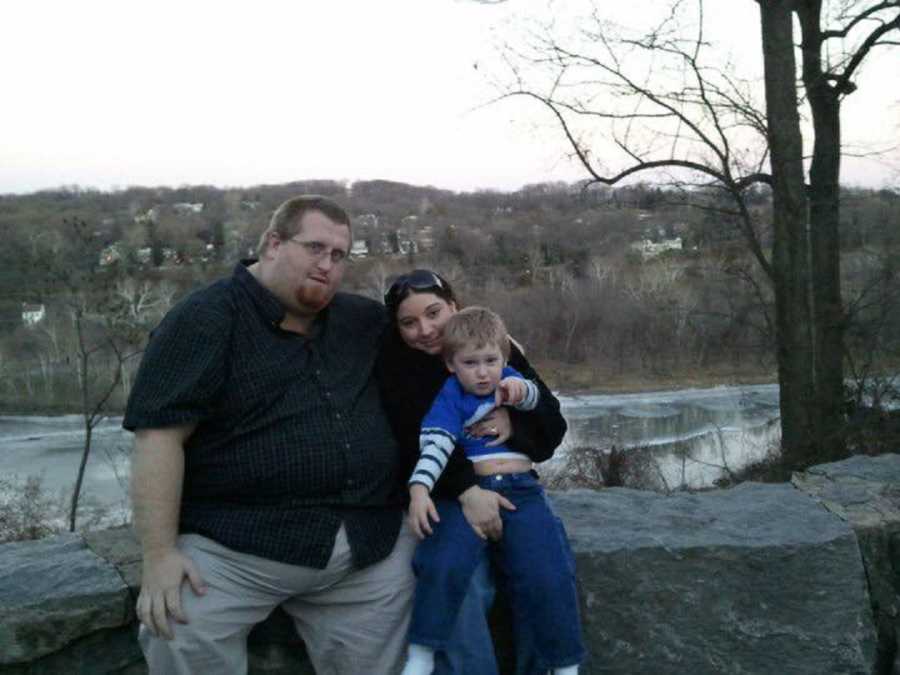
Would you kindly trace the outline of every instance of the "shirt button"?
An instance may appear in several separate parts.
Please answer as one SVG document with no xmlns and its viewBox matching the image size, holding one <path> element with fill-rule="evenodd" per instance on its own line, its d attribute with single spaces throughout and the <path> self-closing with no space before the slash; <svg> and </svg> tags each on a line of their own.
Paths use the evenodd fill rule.
<svg viewBox="0 0 900 675">
<path fill-rule="evenodd" d="M 339 420 L 340 418 L 341 420 L 341 415 L 340 413 L 336 413 L 335 417 Z"/>
<path fill-rule="evenodd" d="M 326 391 L 325 393 L 325 397 L 328 398 L 332 397 L 331 396 L 331 393 Z"/>
<path fill-rule="evenodd" d="M 345 448 L 349 450 L 351 446 L 350 447 L 350 443 L 345 443 Z"/>
</svg>

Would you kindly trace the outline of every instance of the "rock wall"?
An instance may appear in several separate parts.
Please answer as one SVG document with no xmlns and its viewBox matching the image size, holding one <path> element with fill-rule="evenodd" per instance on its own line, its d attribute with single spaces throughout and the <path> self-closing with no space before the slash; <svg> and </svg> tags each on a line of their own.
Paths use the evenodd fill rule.
<svg viewBox="0 0 900 675">
<path fill-rule="evenodd" d="M 627 489 L 555 493 L 552 500 L 570 535 L 578 567 L 584 628 L 591 656 L 582 673 L 723 674 L 900 674 L 900 660 L 895 663 L 900 625 L 900 564 L 900 455 L 889 455 L 818 466 L 794 477 L 792 485 L 744 484 L 729 490 L 668 496 Z M 133 606 L 139 584 L 139 548 L 128 528 L 0 546 L 0 674 L 115 673 L 134 675 L 147 672 L 134 638 L 136 630 Z M 301 644 L 284 614 L 277 612 L 250 634 L 250 673 L 312 673 Z M 509 648 L 500 650 L 504 670 L 510 670 Z M 498 635 L 500 644 L 508 645 L 508 636 Z"/>
</svg>

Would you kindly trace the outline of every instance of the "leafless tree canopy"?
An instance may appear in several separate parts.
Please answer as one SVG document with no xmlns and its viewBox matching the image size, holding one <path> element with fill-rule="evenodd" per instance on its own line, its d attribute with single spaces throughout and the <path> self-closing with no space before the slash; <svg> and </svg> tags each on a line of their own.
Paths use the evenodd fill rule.
<svg viewBox="0 0 900 675">
<path fill-rule="evenodd" d="M 584 168 L 591 184 L 613 185 L 637 175 L 660 178 L 685 191 L 687 201 L 699 186 L 720 190 L 727 199 L 719 211 L 723 226 L 736 225 L 775 293 L 775 327 L 786 454 L 797 469 L 815 459 L 836 458 L 843 453 L 841 429 L 845 316 L 840 291 L 839 203 L 841 143 L 840 108 L 842 100 L 856 89 L 854 78 L 871 52 L 896 46 L 900 27 L 900 1 L 758 0 L 761 68 L 749 78 L 731 61 L 722 37 L 706 30 L 706 7 L 702 0 L 674 0 L 656 20 L 635 30 L 608 21 L 602 3 L 593 4 L 584 15 L 533 27 L 522 44 L 508 45 L 503 53 L 509 73 L 500 98 L 536 101 L 557 123 L 574 157 Z M 773 188 L 772 245 L 765 245 L 760 235 L 763 224 L 748 205 L 747 191 L 758 183 Z M 800 36 L 794 35 L 794 21 L 800 25 Z"/>
</svg>

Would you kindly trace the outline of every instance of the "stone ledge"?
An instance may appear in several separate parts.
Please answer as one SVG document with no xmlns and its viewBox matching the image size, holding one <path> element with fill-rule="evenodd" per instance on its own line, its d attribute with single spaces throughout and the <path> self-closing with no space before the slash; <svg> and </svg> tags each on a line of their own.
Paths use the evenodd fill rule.
<svg viewBox="0 0 900 675">
<path fill-rule="evenodd" d="M 599 672 L 642 673 L 775 673 L 841 674 L 870 672 L 876 646 L 863 569 L 855 537 L 850 527 L 791 486 L 746 483 L 730 490 L 668 496 L 619 488 L 594 493 L 575 491 L 557 495 L 554 501 L 567 526 L 576 556 L 586 609 L 585 627 Z"/>
<path fill-rule="evenodd" d="M 850 525 L 856 534 L 866 571 L 873 613 L 878 632 L 878 654 L 875 673 L 900 673 L 900 656 L 897 651 L 900 640 L 900 455 L 890 454 L 876 457 L 855 456 L 843 461 L 811 467 L 807 472 L 793 475 L 792 483 Z"/>
<path fill-rule="evenodd" d="M 793 479 L 796 486 L 747 484 L 725 491 L 667 496 L 625 489 L 555 493 L 551 500 L 569 532 L 578 568 L 586 640 L 592 654 L 582 673 L 774 673 L 810 674 L 889 673 L 896 649 L 897 594 L 893 583 L 899 536 L 900 457 L 894 455 L 815 467 Z M 33 675 L 65 671 L 135 675 L 146 672 L 134 638 L 133 592 L 139 587 L 139 549 L 130 530 L 121 528 L 80 537 L 73 535 L 0 547 L 0 674 Z M 313 673 L 285 614 L 277 612 L 250 634 L 250 673 Z M 501 658 L 504 671 L 509 669 L 508 649 Z M 881 629 L 876 642 L 873 615 Z"/>
<path fill-rule="evenodd" d="M 78 534 L 68 534 L 37 541 L 8 544 L 0 547 L 0 664 L 14 664 L 33 660 L 54 652 L 83 636 L 99 630 L 125 625 L 133 620 L 131 595 L 115 568 L 92 552 Z"/>
</svg>

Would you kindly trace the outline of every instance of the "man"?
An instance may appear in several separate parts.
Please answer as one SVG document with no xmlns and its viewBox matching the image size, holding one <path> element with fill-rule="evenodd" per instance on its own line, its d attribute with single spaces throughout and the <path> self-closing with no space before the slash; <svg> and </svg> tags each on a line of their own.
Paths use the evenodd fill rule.
<svg viewBox="0 0 900 675">
<path fill-rule="evenodd" d="M 247 669 L 246 635 L 279 604 L 291 615 L 318 674 L 394 673 L 400 669 L 414 581 L 409 562 L 416 542 L 390 497 L 397 460 L 396 448 L 370 373 L 385 319 L 381 305 L 360 297 L 338 293 L 351 240 L 349 216 L 338 205 L 324 197 L 301 196 L 281 204 L 260 240 L 258 261 L 237 266 L 233 275 L 187 297 L 166 316 L 150 339 L 129 400 L 123 425 L 136 433 L 132 485 L 135 527 L 143 550 L 143 584 L 136 608 L 142 625 L 139 638 L 152 673 L 242 673 Z"/>
</svg>

